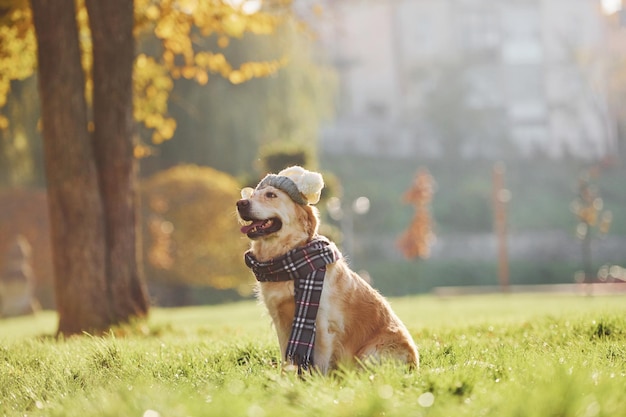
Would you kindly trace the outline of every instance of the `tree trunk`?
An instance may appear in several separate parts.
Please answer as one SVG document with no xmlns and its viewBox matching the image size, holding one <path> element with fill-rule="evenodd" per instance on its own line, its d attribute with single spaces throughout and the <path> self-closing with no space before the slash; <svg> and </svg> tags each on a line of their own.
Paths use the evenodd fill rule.
<svg viewBox="0 0 626 417">
<path fill-rule="evenodd" d="M 114 322 L 125 321 L 131 316 L 143 316 L 148 312 L 147 293 L 143 279 L 139 257 L 141 253 L 138 225 L 138 198 L 136 190 L 136 161 L 133 154 L 133 136 L 132 79 L 134 56 L 134 42 L 133 31 L 134 17 L 132 0 L 86 0 L 93 43 L 93 88 L 94 139 L 95 155 L 104 207 L 106 252 L 106 267 L 108 279 L 107 293 Z"/>
<path fill-rule="evenodd" d="M 75 13 L 74 0 L 32 0 L 31 4 L 38 45 L 39 87 L 42 110 L 45 168 L 47 181 L 55 280 L 55 293 L 59 317 L 59 333 L 68 334 L 104 329 L 109 323 L 109 309 L 105 297 L 106 285 L 103 211 L 92 147 L 87 128 L 87 108 L 84 95 L 84 77 L 81 65 Z"/>
<path fill-rule="evenodd" d="M 581 247 L 582 251 L 582 258 L 584 277 L 584 283 L 593 283 L 594 281 L 593 265 L 592 258 L 592 244 L 591 225 L 587 223 L 587 231 L 582 241 Z"/>
<path fill-rule="evenodd" d="M 132 0 L 87 1 L 93 39 L 94 69 L 93 117 L 95 128 L 92 139 L 87 129 L 88 113 L 84 93 L 85 80 L 81 65 L 74 0 L 31 0 L 38 45 L 39 85 L 42 108 L 43 130 L 55 275 L 55 292 L 59 317 L 59 334 L 103 331 L 113 325 L 147 313 L 148 305 L 138 259 L 135 179 L 136 173 L 132 142 L 132 66 L 134 54 Z"/>
</svg>

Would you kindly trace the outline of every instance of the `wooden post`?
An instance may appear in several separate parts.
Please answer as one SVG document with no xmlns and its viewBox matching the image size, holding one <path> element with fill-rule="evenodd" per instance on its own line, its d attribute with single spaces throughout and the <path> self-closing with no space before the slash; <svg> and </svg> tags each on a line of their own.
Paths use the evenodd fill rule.
<svg viewBox="0 0 626 417">
<path fill-rule="evenodd" d="M 498 278 L 502 292 L 508 292 L 509 286 L 509 264 L 508 257 L 507 234 L 506 204 L 510 201 L 511 196 L 510 191 L 506 189 L 504 185 L 505 167 L 503 163 L 499 162 L 494 165 L 493 172 L 493 201 L 494 223 L 494 230 L 497 241 L 498 265 Z"/>
</svg>

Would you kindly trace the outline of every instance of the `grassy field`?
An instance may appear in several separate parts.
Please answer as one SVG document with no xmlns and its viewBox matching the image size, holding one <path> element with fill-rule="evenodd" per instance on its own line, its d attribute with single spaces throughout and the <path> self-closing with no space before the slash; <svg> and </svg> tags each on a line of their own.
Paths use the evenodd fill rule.
<svg viewBox="0 0 626 417">
<path fill-rule="evenodd" d="M 344 369 L 326 377 L 315 375 L 302 380 L 278 370 L 278 350 L 273 331 L 260 305 L 250 302 L 208 307 L 153 310 L 149 321 L 120 329 L 104 338 L 87 336 L 58 341 L 49 336 L 54 332 L 56 316 L 48 311 L 33 317 L 0 321 L 0 416 L 135 416 L 139 417 L 232 416 L 258 417 L 285 416 L 543 416 L 577 417 L 626 416 L 626 296 L 590 297 L 544 295 L 497 295 L 440 299 L 425 296 L 393 299 L 392 303 L 419 345 L 422 361 L 420 372 L 411 373 L 389 363 L 362 370 Z"/>
</svg>

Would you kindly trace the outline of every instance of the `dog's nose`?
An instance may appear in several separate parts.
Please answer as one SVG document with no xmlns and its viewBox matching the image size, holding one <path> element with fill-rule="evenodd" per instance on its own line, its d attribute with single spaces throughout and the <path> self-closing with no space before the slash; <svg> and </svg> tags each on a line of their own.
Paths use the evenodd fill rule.
<svg viewBox="0 0 626 417">
<path fill-rule="evenodd" d="M 239 199 L 236 204 L 238 209 L 241 210 L 246 208 L 249 207 L 250 203 L 251 202 L 247 199 Z"/>
</svg>

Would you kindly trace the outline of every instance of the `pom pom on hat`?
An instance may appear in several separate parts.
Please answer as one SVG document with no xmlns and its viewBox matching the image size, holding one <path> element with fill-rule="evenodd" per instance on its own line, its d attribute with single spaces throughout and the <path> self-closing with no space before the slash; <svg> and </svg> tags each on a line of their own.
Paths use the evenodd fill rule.
<svg viewBox="0 0 626 417">
<path fill-rule="evenodd" d="M 316 204 L 320 200 L 321 191 L 324 186 L 323 176 L 320 173 L 309 171 L 299 166 L 293 166 L 283 170 L 278 173 L 279 176 L 284 176 L 290 178 L 296 185 L 301 194 L 303 194 L 309 204 Z"/>
<path fill-rule="evenodd" d="M 285 192 L 298 204 L 316 204 L 320 200 L 321 191 L 324 186 L 323 178 L 320 173 L 309 171 L 299 166 L 292 166 L 281 171 L 277 174 L 269 174 L 258 184 L 257 189 L 267 186 L 273 186 Z"/>
</svg>

